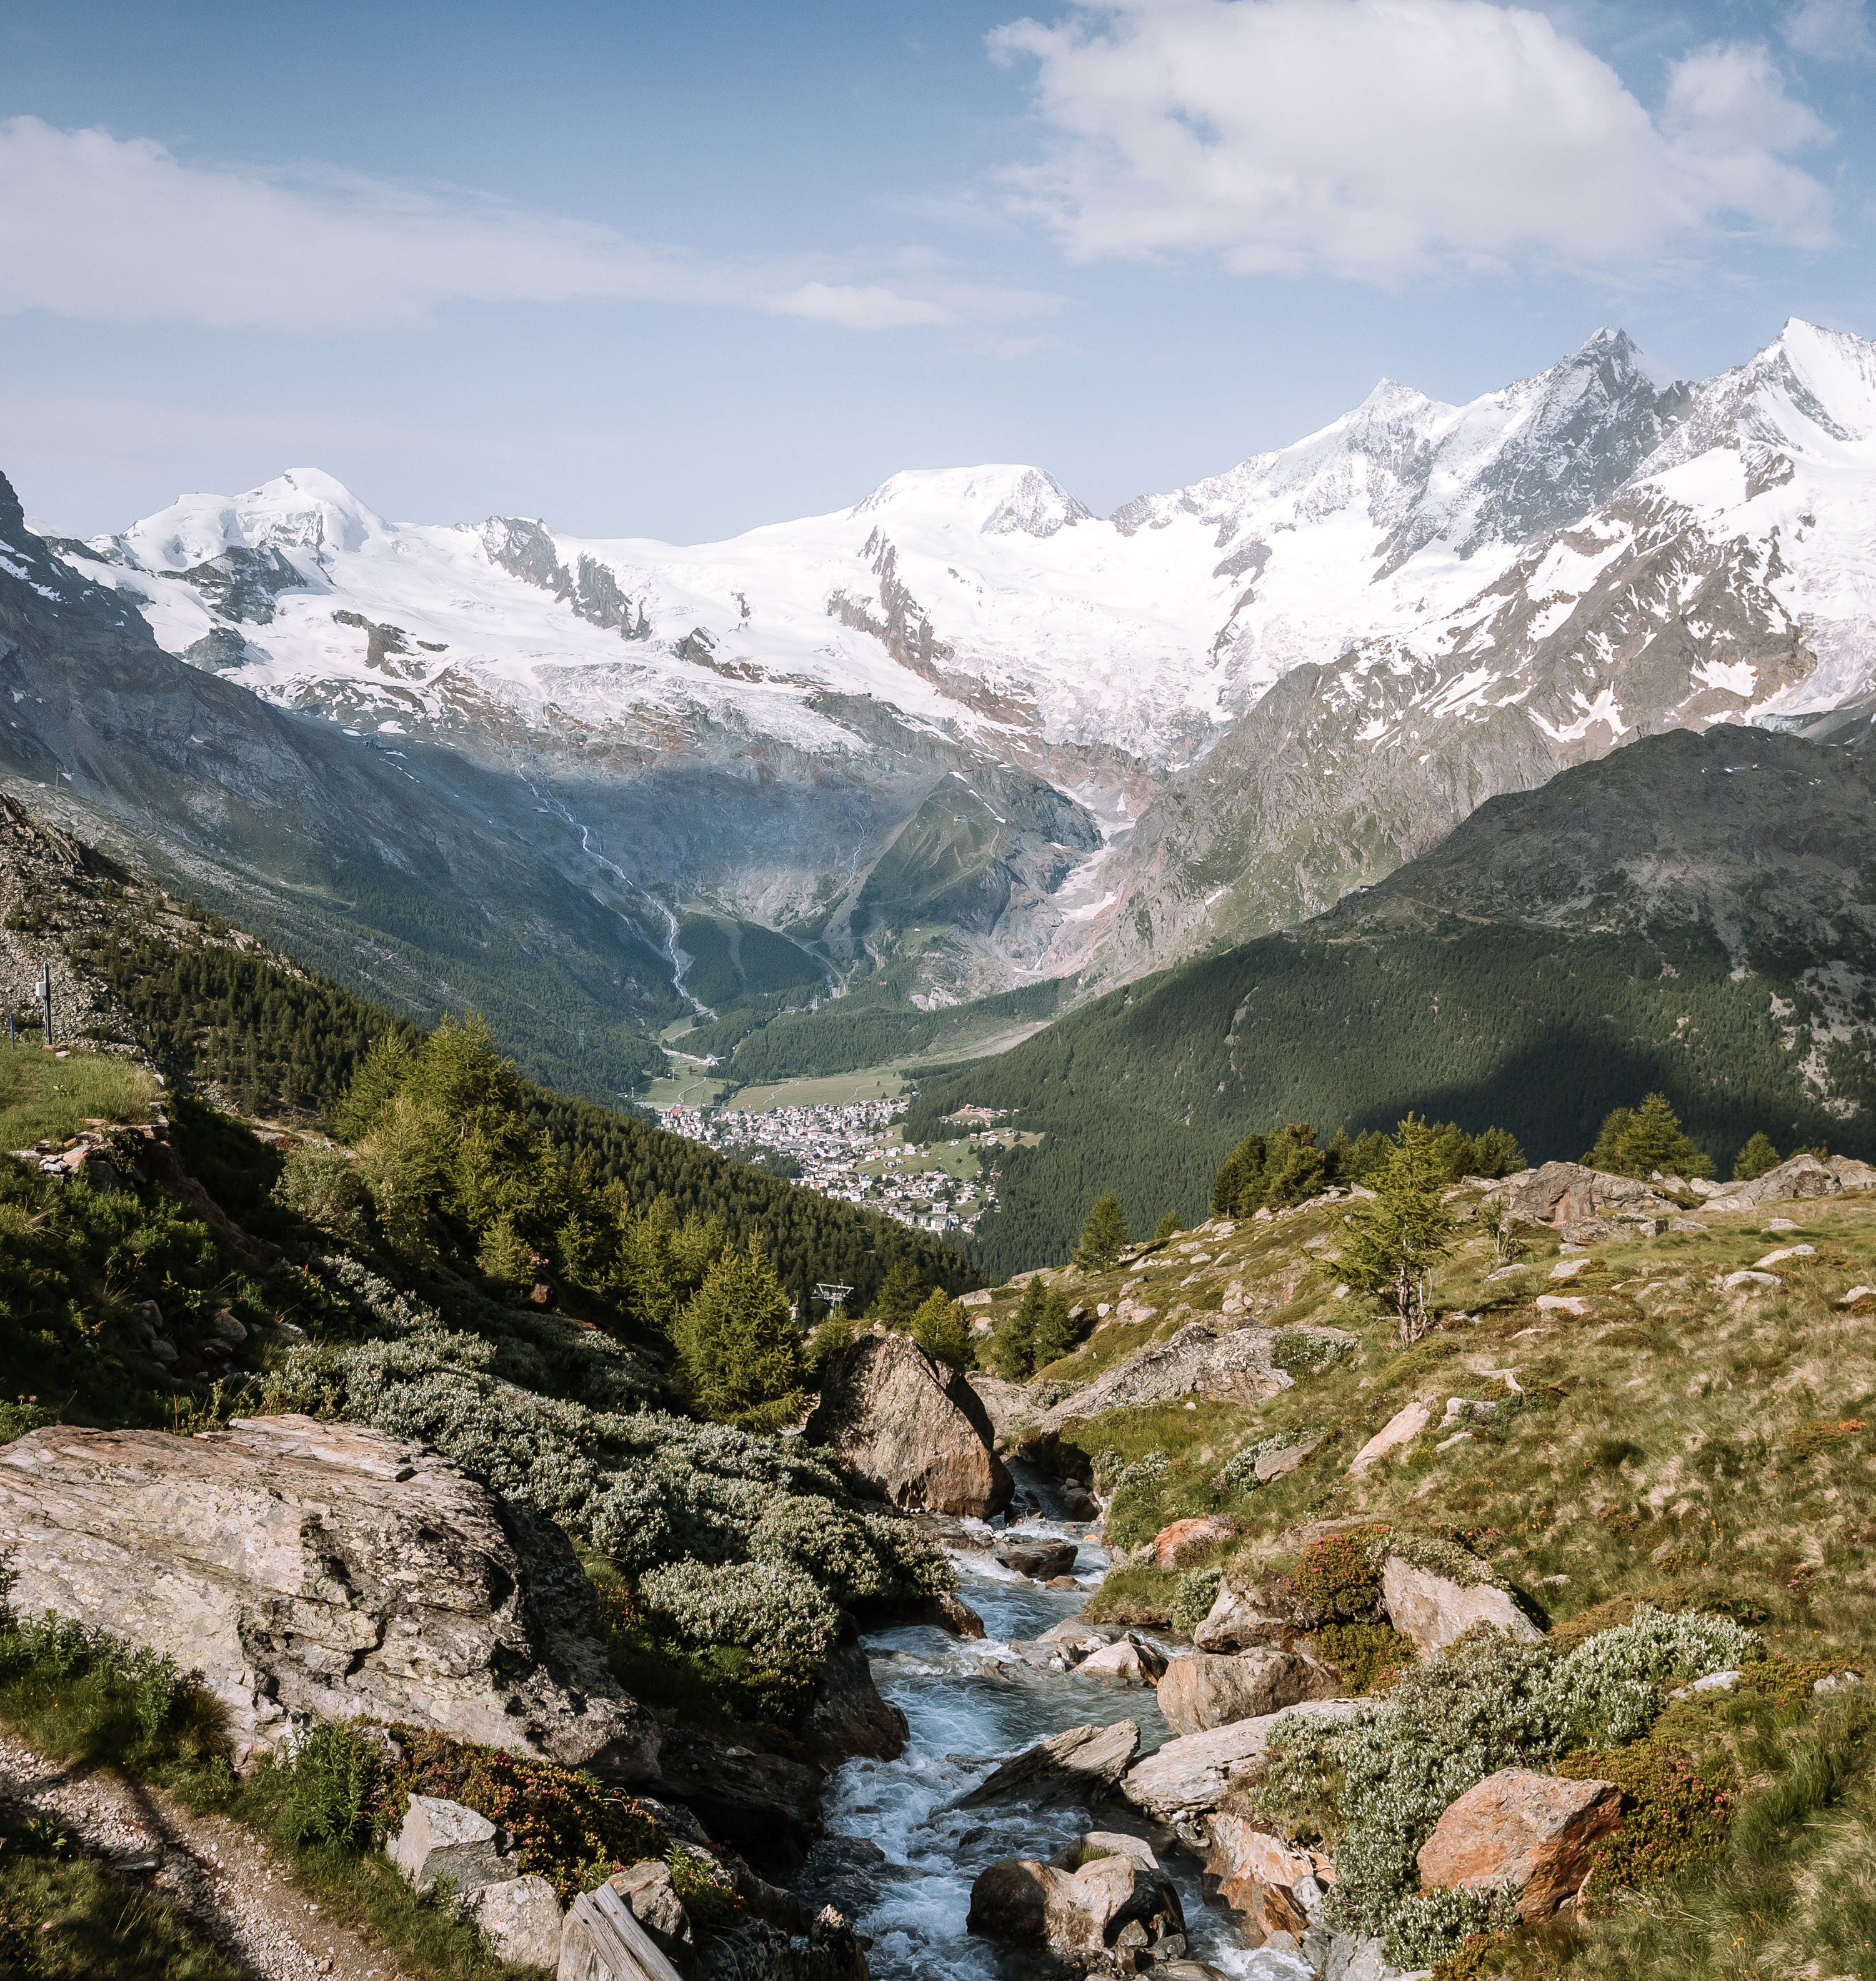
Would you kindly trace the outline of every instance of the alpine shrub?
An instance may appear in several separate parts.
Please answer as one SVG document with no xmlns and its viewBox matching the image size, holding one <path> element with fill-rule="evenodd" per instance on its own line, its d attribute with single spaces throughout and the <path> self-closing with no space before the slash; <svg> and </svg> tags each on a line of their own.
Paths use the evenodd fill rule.
<svg viewBox="0 0 1876 1981">
<path fill-rule="evenodd" d="M 1569 1778 L 1611 1781 L 1623 1793 L 1623 1816 L 1619 1829 L 1594 1846 L 1584 1894 L 1591 1899 L 1621 1889 L 1646 1887 L 1674 1873 L 1713 1859 L 1723 1853 L 1734 1800 L 1728 1790 L 1710 1786 L 1691 1756 L 1678 1750 L 1644 1740 L 1618 1751 L 1574 1755 L 1561 1763 L 1557 1772 Z"/>
<path fill-rule="evenodd" d="M 747 1653 L 748 1664 L 736 1675 L 739 1686 L 769 1713 L 785 1713 L 795 1708 L 835 1646 L 840 1626 L 838 1609 L 808 1575 L 791 1562 L 756 1562 L 712 1565 L 688 1560 L 653 1570 L 641 1578 L 638 1590 L 648 1623 L 665 1626 L 681 1642 L 701 1649 L 735 1646 Z"/>
<path fill-rule="evenodd" d="M 312 1728 L 298 1743 L 284 1766 L 285 1792 L 275 1823 L 278 1834 L 289 1843 L 325 1843 L 351 1851 L 369 1841 L 382 1753 L 351 1723 L 332 1723 Z"/>
<path fill-rule="evenodd" d="M 1191 1636 L 1215 1604 L 1222 1577 L 1222 1570 L 1217 1566 L 1201 1567 L 1181 1576 L 1175 1591 L 1169 1613 L 1170 1628 L 1181 1635 Z"/>
</svg>

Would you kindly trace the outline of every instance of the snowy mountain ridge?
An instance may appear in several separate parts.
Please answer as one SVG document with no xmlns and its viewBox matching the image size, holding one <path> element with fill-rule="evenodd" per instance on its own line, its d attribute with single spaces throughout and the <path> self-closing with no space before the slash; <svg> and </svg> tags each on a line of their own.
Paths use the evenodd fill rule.
<svg viewBox="0 0 1876 1981">
<path fill-rule="evenodd" d="M 824 946 L 837 961 L 889 955 L 907 929 L 952 914 L 940 873 L 961 863 L 981 892 L 920 967 L 921 994 L 955 994 L 1067 969 L 1124 976 L 1208 937 L 1281 924 L 1421 850 L 1485 797 L 1661 727 L 1783 717 L 1851 701 L 1876 681 L 1876 345 L 1794 321 L 1748 364 L 1704 383 L 1682 381 L 1618 330 L 1602 330 L 1551 369 L 1454 407 L 1390 380 L 1328 427 L 1205 481 L 1096 517 L 1041 469 L 1015 464 L 898 473 L 849 508 L 699 546 L 571 537 L 524 518 L 439 526 L 389 523 L 328 475 L 297 468 L 237 498 L 192 494 L 116 535 L 59 548 L 143 614 L 161 646 L 281 706 L 317 714 L 386 747 L 420 735 L 529 779 L 549 811 L 659 900 L 743 916 Z M 983 799 L 982 818 L 948 813 L 939 785 L 955 771 Z M 777 787 L 799 796 L 785 834 L 756 826 L 782 803 Z"/>
</svg>

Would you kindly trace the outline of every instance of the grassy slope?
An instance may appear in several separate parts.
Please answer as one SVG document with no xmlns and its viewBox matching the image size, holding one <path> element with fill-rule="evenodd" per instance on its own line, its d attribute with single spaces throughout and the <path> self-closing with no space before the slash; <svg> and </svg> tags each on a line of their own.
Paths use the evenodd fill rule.
<svg viewBox="0 0 1876 1981">
<path fill-rule="evenodd" d="M 1175 1403 L 1107 1413 L 1063 1434 L 1073 1452 L 1167 1454 L 1165 1474 L 1117 1494 L 1107 1513 L 1111 1541 L 1135 1547 L 1173 1519 L 1205 1512 L 1235 1514 L 1241 1530 L 1226 1552 L 1281 1561 L 1305 1521 L 1368 1520 L 1468 1537 L 1535 1613 L 1554 1628 L 1613 1597 L 1648 1590 L 1760 1616 L 1769 1647 L 1785 1656 L 1841 1660 L 1876 1676 L 1876 1299 L 1841 1307 L 1850 1287 L 1876 1282 L 1876 1197 L 1864 1196 L 1698 1217 L 1711 1230 L 1597 1247 L 1594 1272 L 1553 1287 L 1557 1241 L 1541 1237 L 1524 1275 L 1493 1282 L 1484 1237 L 1467 1237 L 1435 1283 L 1446 1325 L 1405 1352 L 1389 1325 L 1333 1297 L 1333 1268 L 1317 1266 L 1308 1240 L 1333 1237 L 1347 1206 L 1317 1203 L 1265 1222 L 1205 1227 L 1111 1274 L 1062 1276 L 1074 1300 L 1115 1310 L 1074 1353 L 1035 1380 L 1086 1379 L 1145 1343 L 1218 1312 L 1235 1281 L 1263 1325 L 1334 1325 L 1358 1334 L 1359 1352 L 1257 1407 Z M 1876 1846 L 1876 1780 L 1867 1728 L 1812 1723 L 1808 1710 L 1742 1703 L 1681 1712 L 1675 1737 L 1731 1754 L 1750 1792 L 1729 1859 L 1660 1907 L 1632 1907 L 1544 1953 L 1521 1952 L 1517 1973 L 1875 1975 L 1868 1853 Z M 1290 1478 L 1245 1492 L 1215 1483 L 1232 1453 L 1281 1432 L 1323 1433 L 1319 1451 Z M 1434 1402 L 1433 1427 L 1395 1460 L 1352 1478 L 1351 1458 L 1399 1409 L 1423 1397 Z M 1177 1577 L 1134 1566 L 1118 1570 L 1104 1596 L 1115 1615 L 1164 1619 Z M 1509 1367 L 1528 1399 L 1441 1452 L 1445 1399 L 1504 1400 Z M 1778 1264 L 1778 1290 L 1745 1299 L 1718 1291 L 1715 1280 L 1778 1247 L 1803 1243 L 1817 1256 Z M 1538 1293 L 1586 1293 L 1593 1310 L 1581 1319 L 1534 1308 Z M 1795 1230 L 1768 1233 L 1772 1215 L 1795 1220 Z M 1017 1297 L 1004 1288 L 988 1311 L 1000 1315 Z"/>
</svg>

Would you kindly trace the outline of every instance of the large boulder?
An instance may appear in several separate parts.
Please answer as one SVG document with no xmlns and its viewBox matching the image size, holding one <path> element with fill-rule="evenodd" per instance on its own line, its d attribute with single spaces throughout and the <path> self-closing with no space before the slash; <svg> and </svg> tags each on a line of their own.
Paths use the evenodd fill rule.
<svg viewBox="0 0 1876 1981">
<path fill-rule="evenodd" d="M 830 1357 L 824 1370 L 820 1400 L 803 1430 L 805 1443 L 828 1449 L 858 1491 L 905 1507 L 984 1519 L 1004 1510 L 1014 1496 L 1014 1481 L 992 1449 L 991 1425 L 981 1402 L 961 1374 L 937 1362 L 905 1335 L 865 1333 Z"/>
<path fill-rule="evenodd" d="M 1264 1648 L 1229 1656 L 1201 1653 L 1171 1660 L 1158 1684 L 1160 1710 L 1177 1735 L 1187 1736 L 1208 1731 L 1232 1723 L 1274 1714 L 1302 1701 L 1334 1696 L 1343 1690 L 1336 1673 L 1300 1651 Z"/>
<path fill-rule="evenodd" d="M 1713 1210 L 1749 1209 L 1765 1202 L 1798 1200 L 1876 1188 L 1876 1167 L 1838 1156 L 1824 1159 L 1801 1153 L 1748 1183 L 1728 1184 L 1721 1192 L 1706 1195 L 1704 1208 Z"/>
<path fill-rule="evenodd" d="M 1273 1737 L 1279 1737 L 1286 1722 L 1294 1723 L 1299 1716 L 1344 1720 L 1361 1710 L 1361 1701 L 1331 1698 L 1305 1702 L 1278 1713 L 1232 1723 L 1218 1729 L 1171 1740 L 1126 1772 L 1120 1783 L 1121 1794 L 1134 1807 L 1158 1823 L 1176 1827 L 1215 1809 L 1227 1794 L 1235 1777 L 1255 1771 Z"/>
<path fill-rule="evenodd" d="M 855 1643 L 837 1647 L 818 1680 L 812 1701 L 800 1727 L 800 1737 L 815 1760 L 830 1765 L 858 1757 L 887 1760 L 895 1760 L 905 1748 L 909 1730 L 904 1712 L 881 1697 L 873 1680 L 869 1661 L 863 1649 Z"/>
<path fill-rule="evenodd" d="M 1151 1642 L 1130 1633 L 1115 1642 L 1086 1656 L 1078 1668 L 1081 1674 L 1107 1684 L 1125 1688 L 1155 1684 L 1165 1673 L 1168 1660 Z"/>
<path fill-rule="evenodd" d="M 1299 1936 L 1309 1929 L 1335 1875 L 1331 1857 L 1285 1840 L 1266 1825 L 1241 1814 L 1219 1811 L 1205 1825 L 1208 1848 L 1202 1872 L 1205 1893 L 1238 1914 L 1240 1929 L 1251 1946 L 1259 1946 L 1275 1933 Z"/>
<path fill-rule="evenodd" d="M 1518 1173 L 1491 1187 L 1494 1192 L 1504 1196 L 1508 1212 L 1512 1219 L 1557 1227 L 1604 1218 L 1616 1210 L 1654 1216 L 1672 1216 L 1680 1206 L 1646 1184 L 1571 1162 L 1552 1161 L 1532 1170 Z"/>
<path fill-rule="evenodd" d="M 1018 1796 L 1042 1804 L 1088 1804 L 1115 1790 L 1138 1750 L 1141 1732 L 1136 1723 L 1125 1720 L 1110 1726 L 1086 1726 L 1068 1730 L 1003 1763 L 982 1783 L 958 1800 L 957 1808 L 977 1807 Z"/>
<path fill-rule="evenodd" d="M 1111 1409 L 1157 1403 L 1181 1397 L 1245 1403 L 1260 1403 L 1291 1386 L 1293 1379 L 1273 1363 L 1274 1333 L 1259 1327 L 1233 1327 L 1222 1330 L 1195 1322 L 1165 1340 L 1150 1343 L 1117 1363 L 1090 1383 L 1036 1417 L 1035 1432 L 1058 1431 L 1072 1420 L 1085 1419 Z"/>
<path fill-rule="evenodd" d="M 1391 1554 L 1384 1566 L 1382 1577 L 1383 1603 L 1393 1626 L 1411 1641 L 1416 1656 L 1424 1660 L 1441 1652 L 1479 1624 L 1489 1624 L 1518 1641 L 1538 1642 L 1543 1633 L 1503 1590 L 1485 1582 L 1468 1586 Z"/>
<path fill-rule="evenodd" d="M 1589 1871 L 1591 1851 L 1621 1822 L 1621 1793 L 1614 1783 L 1594 1780 L 1568 1780 L 1521 1769 L 1507 1769 L 1486 1778 L 1448 1807 L 1417 1858 L 1424 1886 L 1492 1892 L 1508 1886 L 1515 1892 L 1520 1918 L 1535 1921 L 1548 1916 L 1580 1888 Z"/>
<path fill-rule="evenodd" d="M 1288 1650 L 1301 1633 L 1286 1619 L 1271 1613 L 1257 1592 L 1237 1590 L 1222 1583 L 1211 1610 L 1194 1631 L 1194 1643 L 1201 1651 L 1216 1653 L 1251 1650 L 1271 1645 Z"/>
<path fill-rule="evenodd" d="M 1156 1533 L 1151 1543 L 1148 1560 L 1152 1566 L 1164 1570 L 1178 1568 L 1186 1557 L 1211 1549 L 1235 1534 L 1238 1525 L 1231 1517 L 1205 1514 L 1179 1519 Z"/>
<path fill-rule="evenodd" d="M 1099 1852 L 1074 1870 L 1025 1859 L 1004 1859 L 988 1866 L 974 1882 L 966 1929 L 971 1934 L 1018 1945 L 1044 1946 L 1063 1953 L 1098 1953 L 1111 1947 L 1164 1949 L 1173 1955 L 1185 1952 L 1184 1913 L 1175 1886 L 1151 1853 L 1095 1847 Z"/>
<path fill-rule="evenodd" d="M 226 1430 L 181 1438 L 165 1433 L 45 1427 L 0 1449 L 0 1549 L 13 1556 L 16 1609 L 56 1611 L 197 1668 L 225 1710 L 238 1752 L 250 1756 L 277 1746 L 297 1723 L 359 1716 L 408 1722 L 626 1780 L 655 1779 L 659 1730 L 613 1680 L 590 1626 L 591 1590 L 569 1543 L 554 1524 L 494 1495 L 428 1448 L 362 1427 L 284 1416 L 235 1421 Z"/>
</svg>

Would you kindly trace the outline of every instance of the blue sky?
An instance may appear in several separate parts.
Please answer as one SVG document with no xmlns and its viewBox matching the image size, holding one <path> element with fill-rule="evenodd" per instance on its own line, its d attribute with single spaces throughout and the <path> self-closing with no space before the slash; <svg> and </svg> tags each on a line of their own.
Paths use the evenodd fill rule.
<svg viewBox="0 0 1876 1981">
<path fill-rule="evenodd" d="M 575 532 L 700 539 L 850 503 L 895 468 L 1006 459 L 1042 464 L 1096 510 L 1212 472 L 1333 418 L 1386 375 L 1460 399 L 1540 368 L 1611 321 L 1693 376 L 1742 361 L 1791 315 L 1876 332 L 1870 259 L 1876 44 L 1861 0 L 1514 10 L 1478 0 L 1129 0 L 1128 5 L 327 5 L 318 9 L 105 4 L 0 11 L 0 460 L 32 511 L 74 532 L 115 528 L 193 488 L 236 492 L 292 464 L 324 467 L 394 518 L 445 521 L 523 512 Z"/>
</svg>

